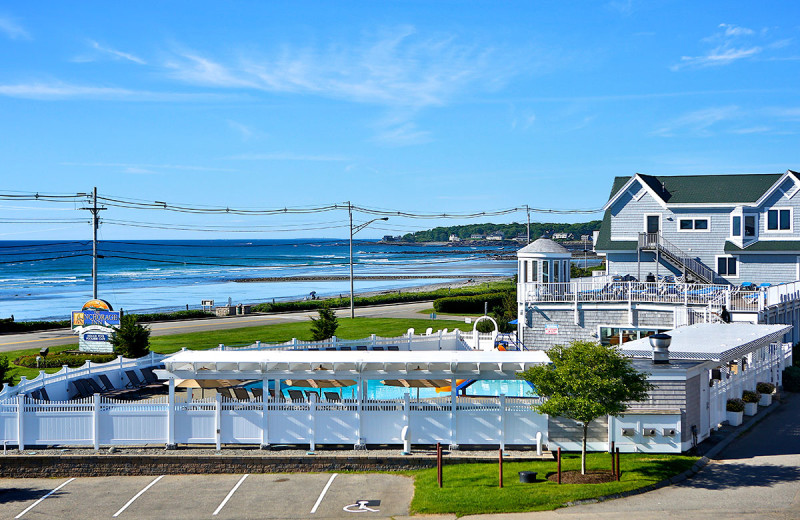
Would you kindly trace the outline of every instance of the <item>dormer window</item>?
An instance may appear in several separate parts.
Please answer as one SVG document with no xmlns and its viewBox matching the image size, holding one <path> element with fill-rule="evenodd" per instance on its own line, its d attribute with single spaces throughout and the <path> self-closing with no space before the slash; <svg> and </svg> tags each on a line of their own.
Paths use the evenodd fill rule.
<svg viewBox="0 0 800 520">
<path fill-rule="evenodd" d="M 732 216 L 732 236 L 736 237 L 740 237 L 742 235 L 741 222 L 741 216 Z"/>
<path fill-rule="evenodd" d="M 744 215 L 744 238 L 756 238 L 756 217 L 753 215 Z"/>
</svg>

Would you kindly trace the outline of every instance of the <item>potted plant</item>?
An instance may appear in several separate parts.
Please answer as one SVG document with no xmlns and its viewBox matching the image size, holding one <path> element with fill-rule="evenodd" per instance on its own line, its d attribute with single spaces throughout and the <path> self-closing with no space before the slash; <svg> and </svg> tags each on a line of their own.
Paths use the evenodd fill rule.
<svg viewBox="0 0 800 520">
<path fill-rule="evenodd" d="M 740 399 L 736 398 L 734 399 L 728 399 L 726 405 L 726 415 L 729 425 L 734 426 L 742 425 L 744 408 L 744 402 Z"/>
<path fill-rule="evenodd" d="M 757 414 L 758 406 L 760 399 L 760 393 L 753 391 L 745 390 L 742 395 L 742 399 L 744 402 L 744 414 L 748 416 L 752 416 Z"/>
<path fill-rule="evenodd" d="M 756 391 L 761 394 L 760 400 L 758 404 L 761 406 L 770 406 L 772 402 L 772 397 L 774 392 L 776 388 L 774 384 L 766 382 L 758 382 L 756 386 Z"/>
</svg>

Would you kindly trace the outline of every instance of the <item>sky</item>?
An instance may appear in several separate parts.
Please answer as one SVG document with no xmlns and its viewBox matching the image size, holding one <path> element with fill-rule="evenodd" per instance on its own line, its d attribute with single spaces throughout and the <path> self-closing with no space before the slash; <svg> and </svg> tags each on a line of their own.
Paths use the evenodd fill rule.
<svg viewBox="0 0 800 520">
<path fill-rule="evenodd" d="M 593 211 L 605 204 L 614 176 L 758 173 L 777 173 L 800 168 L 800 6 L 797 2 L 559 1 L 201 2 L 104 1 L 0 3 L 0 194 L 77 194 L 97 187 L 100 196 L 200 207 L 267 209 L 329 206 L 349 201 L 357 206 L 426 214 L 468 214 L 532 206 L 531 220 L 574 222 L 600 218 L 600 213 L 542 213 L 540 209 Z M 192 214 L 110 207 L 103 212 L 102 239 L 347 237 L 347 211 L 257 216 Z M 0 240 L 87 239 L 91 234 L 83 204 L 0 199 Z M 362 230 L 358 238 L 371 238 L 445 225 L 476 222 L 525 222 L 525 210 L 499 216 L 449 219 L 392 217 Z M 355 211 L 355 223 L 365 223 L 376 215 Z"/>
</svg>

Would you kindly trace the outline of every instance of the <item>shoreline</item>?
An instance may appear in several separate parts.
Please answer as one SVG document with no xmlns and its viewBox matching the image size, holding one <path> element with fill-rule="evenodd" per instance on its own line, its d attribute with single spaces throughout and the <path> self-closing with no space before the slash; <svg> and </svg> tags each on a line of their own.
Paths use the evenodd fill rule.
<svg viewBox="0 0 800 520">
<path fill-rule="evenodd" d="M 323 276 L 301 275 L 292 276 L 256 277 L 241 278 L 230 280 L 236 283 L 305 282 L 350 281 L 349 275 L 327 275 Z M 373 276 L 355 275 L 352 279 L 360 281 L 412 280 L 421 279 L 440 279 L 444 278 L 465 279 L 482 279 L 497 278 L 497 276 L 487 275 L 469 275 L 455 274 L 446 276 L 438 275 L 377 275 Z"/>
</svg>

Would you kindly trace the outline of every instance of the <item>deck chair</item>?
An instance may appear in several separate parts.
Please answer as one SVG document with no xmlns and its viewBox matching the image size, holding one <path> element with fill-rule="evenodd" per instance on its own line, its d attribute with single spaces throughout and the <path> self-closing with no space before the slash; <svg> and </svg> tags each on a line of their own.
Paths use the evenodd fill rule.
<svg viewBox="0 0 800 520">
<path fill-rule="evenodd" d="M 49 395 L 48 395 L 45 387 L 42 387 L 39 391 L 41 400 L 48 401 L 50 401 Z"/>
<path fill-rule="evenodd" d="M 351 347 L 349 346 L 344 346 L 339 349 L 342 351 L 351 351 Z"/>
<path fill-rule="evenodd" d="M 82 398 L 91 397 L 92 393 L 91 389 L 86 385 L 84 379 L 77 379 L 71 382 L 76 390 L 76 398 Z"/>
<path fill-rule="evenodd" d="M 287 390 L 291 401 L 305 401 L 305 397 L 302 391 L 293 389 L 291 389 Z"/>
<path fill-rule="evenodd" d="M 335 392 L 325 391 L 324 394 L 326 401 L 333 402 L 341 402 L 341 399 L 338 393 Z"/>
<path fill-rule="evenodd" d="M 333 351 L 338 350 L 334 347 L 326 347 L 325 350 L 328 351 Z"/>
<path fill-rule="evenodd" d="M 384 347 L 382 346 L 374 346 L 372 350 L 375 351 L 383 351 L 384 349 Z"/>
<path fill-rule="evenodd" d="M 240 401 L 249 401 L 251 398 L 249 392 L 243 387 L 233 387 L 231 389 L 236 399 Z"/>
<path fill-rule="evenodd" d="M 41 391 L 37 390 L 30 393 L 29 396 L 32 399 L 39 400 L 40 398 L 40 392 Z"/>
<path fill-rule="evenodd" d="M 153 384 L 148 384 L 140 380 L 134 370 L 126 370 L 125 373 L 128 377 L 131 384 L 133 388 L 141 392 L 155 392 L 164 389 L 163 385 L 159 383 Z"/>
<path fill-rule="evenodd" d="M 144 386 L 144 384 L 139 378 L 134 370 L 126 370 L 125 373 L 128 377 L 129 381 L 129 385 L 125 385 L 129 388 L 138 388 Z"/>
<path fill-rule="evenodd" d="M 225 398 L 230 400 L 234 400 L 235 398 L 233 394 L 232 393 L 230 388 L 222 387 L 217 389 L 217 392 Z"/>
<path fill-rule="evenodd" d="M 389 351 L 399 351 L 399 346 L 391 345 L 387 347 L 388 352 Z"/>
<path fill-rule="evenodd" d="M 85 384 L 91 389 L 93 394 L 96 393 L 100 394 L 104 393 L 104 389 L 92 378 L 88 378 L 84 379 Z"/>
<path fill-rule="evenodd" d="M 111 382 L 107 375 L 105 374 L 100 374 L 99 376 L 100 382 L 106 392 L 112 392 L 116 390 L 117 390 Z"/>
<path fill-rule="evenodd" d="M 152 367 L 146 367 L 140 369 L 143 376 L 147 384 L 153 385 L 159 383 L 159 379 L 154 373 Z"/>
<path fill-rule="evenodd" d="M 356 350 L 360 351 L 364 351 L 368 350 L 368 347 L 365 345 L 361 345 L 356 347 Z"/>
<path fill-rule="evenodd" d="M 306 350 L 313 351 L 319 351 L 319 348 L 315 347 L 310 347 Z"/>
<path fill-rule="evenodd" d="M 251 389 L 254 399 L 259 399 L 263 398 L 263 388 L 261 387 L 254 387 Z"/>
</svg>

